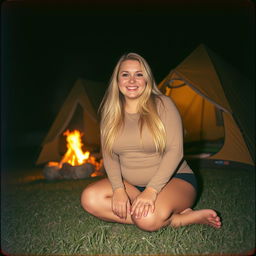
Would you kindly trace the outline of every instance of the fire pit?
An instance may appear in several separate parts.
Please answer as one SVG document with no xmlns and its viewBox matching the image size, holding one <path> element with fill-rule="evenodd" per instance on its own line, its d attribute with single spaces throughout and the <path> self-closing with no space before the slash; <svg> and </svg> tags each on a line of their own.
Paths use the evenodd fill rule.
<svg viewBox="0 0 256 256">
<path fill-rule="evenodd" d="M 46 179 L 50 180 L 57 179 L 81 179 L 91 177 L 92 173 L 96 172 L 95 171 L 95 167 L 92 164 L 88 163 L 83 164 L 81 165 L 73 166 L 68 163 L 64 163 L 61 169 L 57 166 L 47 166 L 43 169 L 43 173 Z"/>
<path fill-rule="evenodd" d="M 83 152 L 82 147 L 83 145 L 81 139 L 82 133 L 77 130 L 71 132 L 68 130 L 62 134 L 68 137 L 66 138 L 67 144 L 67 150 L 65 154 L 60 162 L 50 162 L 44 167 L 43 172 L 45 178 L 49 180 L 62 179 L 82 179 L 84 178 L 100 176 L 104 175 L 104 171 L 102 159 L 97 161 L 95 157 L 91 155 L 89 151 Z"/>
</svg>

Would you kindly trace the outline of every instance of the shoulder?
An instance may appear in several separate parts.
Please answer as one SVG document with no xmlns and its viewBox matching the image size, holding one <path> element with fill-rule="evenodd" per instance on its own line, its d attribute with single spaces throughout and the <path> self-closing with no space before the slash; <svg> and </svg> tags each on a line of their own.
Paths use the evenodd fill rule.
<svg viewBox="0 0 256 256">
<path fill-rule="evenodd" d="M 159 110 L 168 109 L 166 110 L 172 109 L 176 109 L 176 107 L 172 99 L 169 97 L 165 95 L 158 95 L 156 101 L 157 107 Z"/>
<path fill-rule="evenodd" d="M 158 101 L 157 106 L 157 110 L 160 118 L 166 122 L 172 121 L 175 120 L 180 121 L 181 119 L 181 117 L 179 111 L 174 102 L 170 97 L 163 95 L 159 95 L 158 99 L 156 100 Z"/>
</svg>

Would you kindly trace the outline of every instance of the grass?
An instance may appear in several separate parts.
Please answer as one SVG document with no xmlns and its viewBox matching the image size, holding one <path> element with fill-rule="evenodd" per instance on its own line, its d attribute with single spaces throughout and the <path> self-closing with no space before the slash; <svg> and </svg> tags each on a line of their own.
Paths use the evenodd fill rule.
<svg viewBox="0 0 256 256">
<path fill-rule="evenodd" d="M 200 179 L 203 183 L 203 189 L 195 208 L 214 208 L 220 213 L 223 221 L 223 226 L 219 231 L 205 225 L 193 225 L 176 229 L 170 227 L 162 229 L 156 232 L 145 232 L 132 225 L 123 225 L 115 223 L 110 223 L 99 220 L 83 211 L 80 205 L 80 195 L 85 186 L 97 178 L 80 180 L 47 181 L 43 179 L 40 168 L 27 170 L 9 171 L 8 176 L 2 176 L 1 225 L 1 246 L 3 253 L 10 255 L 18 254 L 35 255 L 67 255 L 124 254 L 136 255 L 155 254 L 159 255 L 224 254 L 240 254 L 244 255 L 255 248 L 255 172 L 246 170 L 234 170 L 206 169 L 199 171 Z"/>
</svg>

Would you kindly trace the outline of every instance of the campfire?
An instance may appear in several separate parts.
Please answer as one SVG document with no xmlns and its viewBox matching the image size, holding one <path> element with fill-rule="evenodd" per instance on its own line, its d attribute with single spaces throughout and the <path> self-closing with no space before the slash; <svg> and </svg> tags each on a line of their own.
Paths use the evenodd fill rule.
<svg viewBox="0 0 256 256">
<path fill-rule="evenodd" d="M 96 160 L 96 157 L 92 155 L 88 150 L 83 151 L 83 147 L 82 138 L 83 134 L 78 130 L 71 131 L 67 130 L 63 134 L 66 138 L 67 146 L 67 150 L 62 158 L 60 162 L 49 162 L 45 167 L 43 171 L 44 174 L 47 179 L 62 179 L 60 178 L 69 179 L 79 179 L 83 178 L 100 176 L 104 175 L 103 163 L 102 160 Z"/>
</svg>

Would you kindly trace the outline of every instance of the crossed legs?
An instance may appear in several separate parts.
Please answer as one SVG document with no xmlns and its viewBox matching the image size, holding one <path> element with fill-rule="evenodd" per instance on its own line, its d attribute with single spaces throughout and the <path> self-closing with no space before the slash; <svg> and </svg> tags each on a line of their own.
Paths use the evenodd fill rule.
<svg viewBox="0 0 256 256">
<path fill-rule="evenodd" d="M 141 229 L 148 231 L 155 231 L 165 226 L 171 226 L 176 227 L 194 224 L 207 224 L 219 229 L 221 225 L 220 219 L 217 215 L 215 211 L 210 209 L 196 210 L 191 209 L 194 203 L 196 196 L 196 192 L 192 185 L 185 181 L 178 178 L 172 178 L 169 182 L 158 195 L 155 204 L 155 209 L 154 213 L 148 213 L 148 216 L 137 219 L 128 214 L 126 219 L 121 219 L 112 212 L 111 204 L 112 190 L 110 183 L 108 179 L 103 179 L 94 183 L 89 185 L 83 192 L 81 196 L 81 204 L 84 209 L 91 214 L 105 221 L 116 222 L 127 224 L 134 224 Z M 134 200 L 141 192 L 127 182 L 125 182 L 126 191 L 132 204 Z"/>
</svg>

